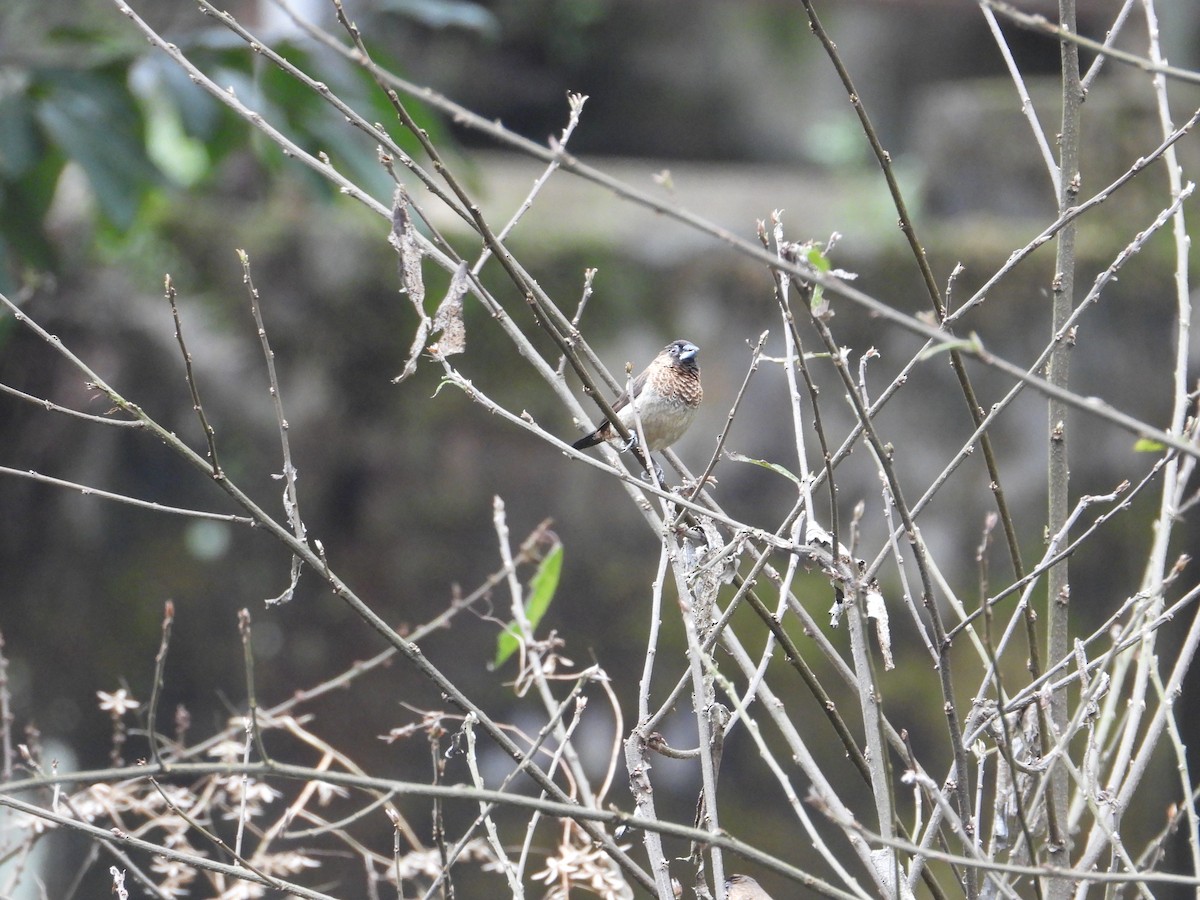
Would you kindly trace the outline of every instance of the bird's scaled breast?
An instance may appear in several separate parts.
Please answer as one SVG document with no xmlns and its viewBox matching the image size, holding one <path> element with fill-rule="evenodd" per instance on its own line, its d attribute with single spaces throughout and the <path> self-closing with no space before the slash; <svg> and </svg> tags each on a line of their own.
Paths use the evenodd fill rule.
<svg viewBox="0 0 1200 900">
<path fill-rule="evenodd" d="M 675 443 L 685 433 L 694 417 L 697 408 L 690 405 L 678 394 L 666 395 L 644 393 L 637 402 L 637 410 L 649 450 L 658 451 Z M 632 412 L 628 407 L 620 413 L 627 427 L 633 432 L 636 428 Z"/>
</svg>

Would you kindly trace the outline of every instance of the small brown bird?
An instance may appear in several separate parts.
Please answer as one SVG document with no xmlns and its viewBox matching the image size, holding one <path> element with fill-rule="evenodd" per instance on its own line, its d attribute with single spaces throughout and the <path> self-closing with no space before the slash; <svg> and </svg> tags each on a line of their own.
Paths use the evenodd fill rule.
<svg viewBox="0 0 1200 900">
<path fill-rule="evenodd" d="M 753 877 L 740 874 L 733 874 L 726 879 L 726 894 L 727 900 L 771 900 L 771 898 Z"/>
<path fill-rule="evenodd" d="M 690 426 L 703 395 L 697 358 L 699 348 L 687 340 L 676 340 L 669 344 L 632 383 L 632 405 L 628 392 L 623 392 L 611 406 L 634 440 L 621 448 L 628 449 L 637 442 L 637 434 L 634 413 L 635 408 L 649 451 L 661 450 L 676 442 Z M 621 441 L 620 433 L 606 419 L 593 431 L 573 444 L 574 449 L 584 449 L 606 441 Z"/>
</svg>

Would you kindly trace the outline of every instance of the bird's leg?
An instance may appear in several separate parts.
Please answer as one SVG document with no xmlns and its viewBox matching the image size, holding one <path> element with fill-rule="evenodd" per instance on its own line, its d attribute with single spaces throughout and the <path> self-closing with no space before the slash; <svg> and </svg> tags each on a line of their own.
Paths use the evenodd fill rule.
<svg viewBox="0 0 1200 900">
<path fill-rule="evenodd" d="M 661 466 L 651 458 L 647 457 L 644 461 L 645 467 L 641 475 L 641 479 L 657 486 L 661 486 L 665 485 L 665 473 Z M 651 466 L 653 466 L 653 475 L 650 470 Z"/>
<path fill-rule="evenodd" d="M 664 484 L 663 470 L 653 459 L 650 453 L 642 448 L 638 439 L 637 431 L 632 431 L 630 439 L 622 450 L 632 449 L 636 457 L 643 468 L 642 479 L 654 483 L 651 477 L 651 467 L 653 466 L 658 476 L 657 485 Z"/>
</svg>

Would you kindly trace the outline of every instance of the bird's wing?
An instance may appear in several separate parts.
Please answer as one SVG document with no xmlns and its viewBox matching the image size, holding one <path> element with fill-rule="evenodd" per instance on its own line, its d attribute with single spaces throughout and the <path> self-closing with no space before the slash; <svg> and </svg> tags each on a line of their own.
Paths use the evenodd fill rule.
<svg viewBox="0 0 1200 900">
<path fill-rule="evenodd" d="M 649 370 L 645 370 L 635 378 L 632 384 L 632 394 L 635 399 L 640 395 L 648 378 Z M 619 413 L 624 407 L 628 405 L 630 398 L 628 391 L 623 391 L 613 403 L 612 408 L 615 413 Z"/>
</svg>

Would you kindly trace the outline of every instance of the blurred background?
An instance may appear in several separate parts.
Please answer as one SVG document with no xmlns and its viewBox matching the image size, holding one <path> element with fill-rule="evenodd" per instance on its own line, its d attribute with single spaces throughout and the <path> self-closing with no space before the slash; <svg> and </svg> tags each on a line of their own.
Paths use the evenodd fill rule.
<svg viewBox="0 0 1200 900">
<path fill-rule="evenodd" d="M 503 496 L 515 544 L 546 517 L 566 548 L 563 582 L 542 629 L 557 629 L 576 663 L 600 662 L 627 705 L 636 697 L 658 541 L 612 482 L 493 417 L 441 381 L 432 363 L 396 387 L 416 324 L 380 217 L 336 193 L 193 86 L 107 2 L 9 0 L 0 14 L 0 287 L 122 393 L 201 449 L 162 283 L 171 273 L 200 387 L 226 471 L 265 508 L 281 512 L 278 437 L 236 248 L 248 251 L 278 367 L 305 523 L 341 576 L 391 624 L 416 627 L 500 568 L 491 503 Z M 614 176 L 680 204 L 745 238 L 777 208 L 792 240 L 839 238 L 832 259 L 865 291 L 909 312 L 928 302 L 878 169 L 829 61 L 795 2 L 585 0 L 381 0 L 348 5 L 378 62 L 537 142 L 561 132 L 570 91 L 590 96 L 569 149 Z M 122 687 L 147 700 L 166 599 L 178 611 L 161 708 L 188 707 L 197 739 L 245 707 L 237 610 L 253 612 L 259 700 L 267 706 L 341 671 L 384 646 L 308 573 L 290 605 L 264 608 L 287 584 L 289 555 L 261 533 L 132 509 L 14 477 L 0 477 L 0 617 L 17 729 L 32 725 L 66 767 L 105 764 L 112 730 L 94 695 Z M 1054 194 L 1002 60 L 976 6 L 959 0 L 819 4 L 819 9 L 896 168 L 938 279 L 962 263 L 952 298 L 964 298 L 1055 217 Z M 695 472 L 706 464 L 762 330 L 774 355 L 784 347 L 768 271 L 717 243 L 570 175 L 557 174 L 509 241 L 514 254 L 569 315 L 590 267 L 599 271 L 581 327 L 619 378 L 677 336 L 699 344 L 706 396 L 699 421 L 675 449 Z M 235 512 L 223 494 L 142 434 L 88 425 L 0 395 L 0 464 L 174 505 Z M 1172 345 L 1171 242 L 1159 234 L 1125 271 L 1083 329 L 1072 363 L 1072 386 L 1154 423 L 1169 413 L 1169 373 L 1157 365 Z M 192 5 L 146 3 L 135 9 L 222 84 L 388 203 L 392 189 L 370 141 Z M 368 676 L 348 705 L 340 695 L 313 704 L 320 732 L 357 737 L 342 749 L 374 773 L 428 772 L 428 748 L 420 741 L 386 744 L 375 737 L 444 702 L 420 677 L 400 664 Z M 972 431 L 944 355 L 918 368 L 903 397 L 878 420 L 916 497 Z M 1108 63 L 1084 105 L 1084 197 L 1160 143 L 1150 88 L 1143 73 Z M 1157 500 L 1148 496 L 1082 552 L 1074 571 L 1078 634 L 1087 634 L 1136 588 Z M 410 104 L 497 227 L 513 213 L 543 166 L 414 102 Z M 581 431 L 476 305 L 467 304 L 468 350 L 460 368 L 492 397 L 570 440 Z M 981 333 L 989 350 L 1023 364 L 1048 340 L 1052 245 L 1018 268 L 960 330 Z M 1045 405 L 1032 394 L 1021 399 L 993 432 L 1029 559 L 1044 547 Z M 976 597 L 975 549 L 990 501 L 983 461 L 972 458 L 941 495 L 924 534 L 964 595 Z M 306 37 L 283 9 L 267 2 L 228 5 L 240 21 L 379 122 L 395 120 L 364 75 Z M 505 672 L 490 673 L 497 624 L 467 613 L 423 644 L 426 654 L 500 720 L 518 717 Z M 775 787 L 758 783 L 752 743 L 735 735 L 725 753 L 723 824 L 737 835 L 747 816 L 779 818 L 762 847 L 819 871 Z M 104 405 L 46 345 L 7 316 L 0 318 L 0 383 L 100 415 Z M 1164 206 L 1165 174 L 1155 166 L 1081 225 L 1079 290 Z M 911 624 L 893 611 L 899 669 L 881 683 L 892 721 L 909 729 L 932 769 L 946 765 L 941 705 L 903 687 L 909 676 L 934 684 Z M 755 378 L 729 439 L 729 449 L 797 469 L 783 373 L 768 363 Z M 1106 492 L 1149 469 L 1126 435 L 1080 415 L 1073 420 L 1072 494 Z M 792 485 L 767 469 L 722 462 L 714 495 L 732 515 L 772 528 L 794 502 Z M 875 347 L 867 384 L 879 393 L 921 343 L 836 301 L 832 330 L 854 359 Z M 1048 135 L 1057 131 L 1059 46 L 1053 39 L 1004 26 Z M 1200 5 L 1180 0 L 1158 4 L 1170 63 L 1200 66 Z M 865 546 L 879 545 L 879 484 L 869 460 L 852 458 L 839 472 L 839 508 L 866 501 Z M 690 765 L 662 760 L 655 775 L 676 790 L 659 811 L 688 821 L 696 790 Z M 839 443 L 853 419 L 831 372 L 821 369 L 825 423 Z M 552 357 L 511 287 L 492 268 L 486 279 L 521 327 Z M 1079 30 L 1102 38 L 1119 4 L 1083 0 Z M 471 259 L 479 242 L 424 198 L 440 229 Z M 683 630 L 668 606 L 661 659 L 682 658 Z M 602 772 L 612 735 L 597 714 L 590 765 Z M 338 33 L 327 3 L 294 2 L 298 14 Z M 1179 121 L 1200 103 L 1200 88 L 1173 83 Z M 803 583 L 819 620 L 833 599 L 827 583 Z M 973 367 L 986 406 L 1010 384 Z M 1129 25 L 1118 45 L 1144 55 L 1144 25 Z M 1194 136 L 1178 145 L 1191 174 L 1200 158 Z M 447 278 L 428 267 L 429 296 L 439 298 Z M 739 619 L 750 644 L 763 642 L 761 626 Z M 1147 811 L 1146 835 L 1162 824 L 1158 808 Z"/>
</svg>

